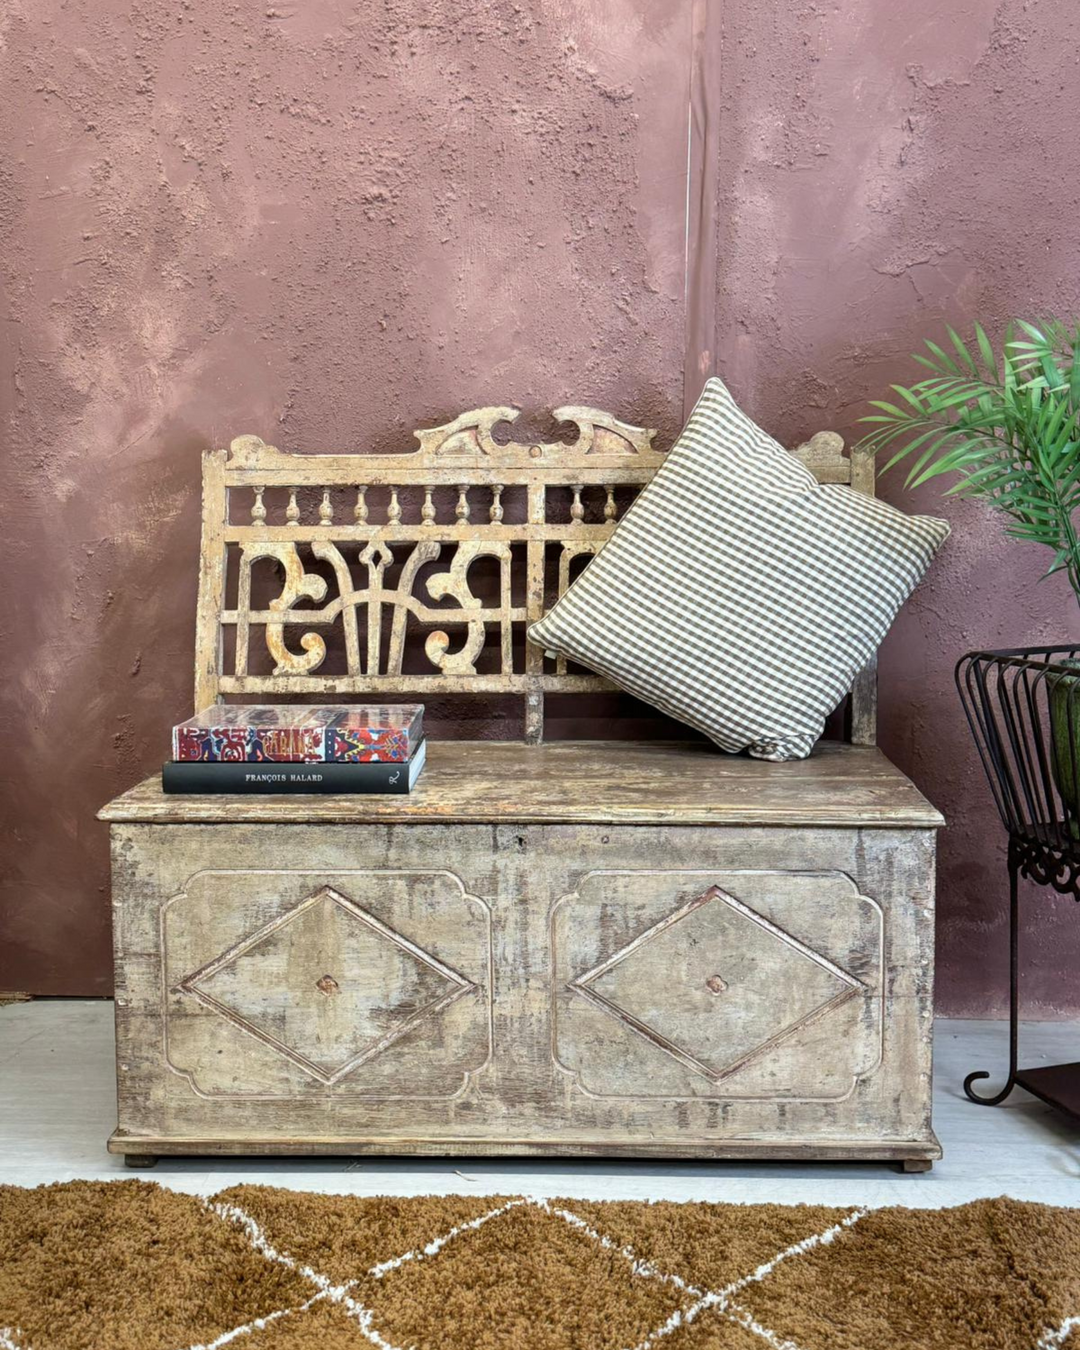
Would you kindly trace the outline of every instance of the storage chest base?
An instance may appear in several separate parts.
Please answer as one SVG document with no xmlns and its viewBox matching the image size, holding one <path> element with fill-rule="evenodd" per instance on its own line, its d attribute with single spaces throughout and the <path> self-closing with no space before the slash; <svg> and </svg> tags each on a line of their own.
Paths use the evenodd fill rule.
<svg viewBox="0 0 1080 1350">
<path fill-rule="evenodd" d="M 892 1160 L 917 1167 L 941 1155 L 931 1129 L 935 830 L 941 818 L 877 750 L 826 745 L 798 764 L 761 764 L 694 746 L 435 744 L 423 783 L 409 798 L 165 798 L 151 782 L 118 800 L 105 812 L 112 825 L 119 1127 L 109 1146 L 144 1166 L 156 1154 L 339 1154 Z"/>
</svg>

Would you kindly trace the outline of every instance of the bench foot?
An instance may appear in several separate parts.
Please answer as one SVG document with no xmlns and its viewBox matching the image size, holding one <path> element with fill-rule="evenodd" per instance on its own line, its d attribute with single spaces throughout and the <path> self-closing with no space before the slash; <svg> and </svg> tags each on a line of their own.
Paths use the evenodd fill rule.
<svg viewBox="0 0 1080 1350">
<path fill-rule="evenodd" d="M 902 1160 L 901 1169 L 905 1174 L 922 1173 L 929 1172 L 933 1166 L 933 1160 L 926 1158 L 911 1158 Z"/>
<path fill-rule="evenodd" d="M 142 1168 L 146 1169 L 156 1167 L 158 1160 L 158 1156 L 154 1154 L 140 1153 L 126 1153 L 124 1156 L 124 1163 L 127 1168 Z"/>
</svg>

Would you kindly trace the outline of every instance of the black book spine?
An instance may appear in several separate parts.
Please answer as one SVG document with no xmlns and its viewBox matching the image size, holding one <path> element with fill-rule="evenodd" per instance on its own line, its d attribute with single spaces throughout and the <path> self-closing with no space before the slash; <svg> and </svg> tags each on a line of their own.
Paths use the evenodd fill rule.
<svg viewBox="0 0 1080 1350">
<path fill-rule="evenodd" d="M 167 762 L 162 768 L 162 788 L 165 793 L 201 794 L 242 794 L 253 793 L 276 794 L 394 794 L 410 792 L 410 764 L 397 762 L 335 763 Z"/>
</svg>

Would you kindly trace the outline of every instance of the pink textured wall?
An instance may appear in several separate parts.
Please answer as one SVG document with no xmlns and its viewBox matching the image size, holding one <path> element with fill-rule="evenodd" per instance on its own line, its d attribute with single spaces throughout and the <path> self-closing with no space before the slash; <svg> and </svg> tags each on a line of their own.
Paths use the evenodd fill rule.
<svg viewBox="0 0 1080 1350">
<path fill-rule="evenodd" d="M 200 450 L 248 430 L 295 450 L 413 449 L 412 428 L 442 423 L 466 408 L 514 400 L 537 417 L 563 402 L 588 401 L 674 435 L 681 420 L 689 13 L 679 0 L 496 3 L 309 0 L 226 6 L 211 0 L 8 0 L 4 9 L 0 121 L 7 142 L 0 183 L 0 263 L 8 277 L 2 410 L 7 442 L 5 648 L 13 660 L 3 694 L 4 765 L 15 844 L 2 874 L 0 987 L 69 994 L 111 989 L 106 834 L 93 812 L 163 760 L 169 724 L 191 712 Z M 431 709 L 436 734 L 493 734 L 471 701 Z"/>
<path fill-rule="evenodd" d="M 167 725 L 190 709 L 199 449 L 247 429 L 294 449 L 405 448 L 410 430 L 483 402 L 515 400 L 535 417 L 564 400 L 587 400 L 672 435 L 702 372 L 715 363 L 750 410 L 787 441 L 827 424 L 851 433 L 867 396 L 911 370 L 902 357 L 943 321 L 1078 309 L 1076 156 L 1080 18 L 1070 0 L 910 0 L 791 5 L 778 0 L 449 0 L 219 5 L 206 0 L 10 0 L 0 13 L 0 236 L 5 288 L 0 404 L 6 443 L 3 746 L 13 843 L 2 876 L 0 986 L 66 994 L 109 991 L 106 841 L 93 809 L 161 762 Z M 974 507 L 948 509 L 957 529 L 940 564 L 885 645 L 882 743 L 950 816 L 941 869 L 941 1005 L 950 1011 L 997 1012 L 1004 985 L 1003 883 L 998 828 L 957 711 L 950 667 L 966 647 L 1052 639 L 1080 630 L 1061 582 L 1035 586 L 1043 558 L 1002 540 L 997 525 Z M 1080 928 L 1065 901 L 1044 901 L 1029 936 L 1031 994 L 1045 1013 L 1076 1009 Z M 433 721 L 443 734 L 493 734 L 472 705 L 438 705 Z M 687 220 L 687 107 L 694 59 L 691 211 Z M 897 479 L 885 488 L 894 501 L 937 510 L 932 492 L 912 503 Z"/>
<path fill-rule="evenodd" d="M 748 408 L 784 440 L 823 424 L 856 436 L 866 400 L 920 374 L 907 355 L 948 321 L 968 333 L 976 318 L 998 333 L 1009 315 L 1080 317 L 1080 122 L 1080 8 L 1066 0 L 924 0 L 791 6 L 754 0 L 723 0 L 717 322 L 719 366 Z M 880 742 L 950 819 L 940 847 L 938 948 L 940 1008 L 977 1017 L 1003 1012 L 1007 993 L 1007 896 L 1003 836 L 952 685 L 954 662 L 965 650 L 1080 639 L 1078 610 L 1063 576 L 1039 583 L 1051 555 L 1003 538 L 999 521 L 977 504 L 944 503 L 931 486 L 911 495 L 897 472 L 882 480 L 881 493 L 899 506 L 948 515 L 954 532 L 932 572 L 897 622 L 882 649 Z M 1080 1011 L 1080 914 L 1072 901 L 1033 889 L 1025 896 L 1024 989 L 1031 1016 Z"/>
</svg>

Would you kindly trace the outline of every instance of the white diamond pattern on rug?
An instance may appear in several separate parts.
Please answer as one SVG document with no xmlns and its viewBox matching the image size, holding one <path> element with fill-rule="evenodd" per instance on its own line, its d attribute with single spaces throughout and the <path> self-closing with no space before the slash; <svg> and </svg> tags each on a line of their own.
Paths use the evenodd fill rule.
<svg viewBox="0 0 1080 1350">
<path fill-rule="evenodd" d="M 687 1327 L 704 1315 L 717 1315 L 777 1350 L 806 1350 L 757 1322 L 733 1296 L 764 1280 L 782 1263 L 837 1240 L 867 1213 L 857 1209 L 823 1232 L 814 1232 L 782 1250 L 756 1268 L 718 1290 L 701 1288 L 672 1272 L 661 1270 L 629 1246 L 600 1232 L 574 1213 L 543 1198 L 522 1196 L 509 1201 L 438 1236 L 421 1248 L 398 1254 L 367 1269 L 366 1276 L 377 1280 L 407 1265 L 438 1258 L 447 1247 L 521 1207 L 532 1208 L 559 1219 L 603 1249 L 618 1256 L 629 1265 L 633 1277 L 670 1286 L 679 1295 L 679 1305 L 664 1322 L 648 1331 L 630 1350 L 653 1350 L 679 1329 Z M 267 1259 L 300 1274 L 314 1286 L 313 1297 L 298 1308 L 287 1308 L 224 1333 L 208 1346 L 190 1346 L 185 1350 L 213 1350 L 246 1337 L 277 1320 L 301 1313 L 323 1301 L 337 1305 L 369 1342 L 380 1350 L 406 1350 L 391 1339 L 392 1331 L 378 1325 L 373 1309 L 352 1295 L 358 1280 L 336 1281 L 275 1247 L 253 1217 L 237 1206 L 209 1201 L 208 1205 L 221 1219 L 240 1228 L 254 1249 Z"/>
<path fill-rule="evenodd" d="M 713 1082 L 719 1082 L 817 1018 L 844 1004 L 863 989 L 861 982 L 718 886 L 712 886 L 570 983 L 570 988 L 658 1047 Z"/>
<path fill-rule="evenodd" d="M 658 1221 L 641 1222 L 641 1204 L 558 1201 L 533 1196 L 460 1198 L 450 1213 L 429 1197 L 381 1198 L 367 1225 L 363 1200 L 351 1216 L 345 1196 L 302 1195 L 258 1187 L 237 1187 L 200 1202 L 213 1222 L 202 1230 L 200 1252 L 213 1251 L 232 1273 L 226 1288 L 213 1280 L 222 1268 L 211 1262 L 154 1307 L 169 1322 L 181 1302 L 184 1324 L 202 1331 L 202 1340 L 174 1339 L 157 1319 L 142 1322 L 143 1342 L 169 1350 L 223 1350 L 228 1344 L 258 1350 L 303 1350 L 323 1344 L 396 1350 L 534 1344 L 548 1350 L 721 1350 L 831 1350 L 896 1350 L 900 1345 L 1017 1346 L 1019 1350 L 1063 1350 L 1075 1340 L 1075 1222 L 1040 1223 L 1047 1206 L 1024 1206 L 1032 1226 L 1017 1250 L 1007 1239 L 1018 1227 L 1015 1201 L 982 1201 L 959 1207 L 960 1225 L 927 1232 L 926 1219 L 907 1218 L 898 1232 L 896 1210 L 748 1207 L 749 1224 L 724 1214 L 741 1206 L 676 1205 Z M 141 1312 L 140 1293 L 156 1293 L 160 1252 L 147 1252 L 142 1264 L 129 1252 L 127 1273 L 120 1282 L 76 1280 L 76 1299 L 61 1306 L 62 1328 L 37 1318 L 32 1340 L 8 1314 L 0 1317 L 0 1350 L 44 1350 L 68 1343 L 68 1314 L 93 1331 L 96 1314 L 118 1328 Z M 981 1260 L 999 1280 L 957 1286 L 949 1271 Z M 192 1203 L 181 1195 L 165 1206 L 152 1195 L 159 1221 Z M 143 1238 L 156 1249 L 161 1226 L 147 1225 Z M 18 1286 L 31 1300 L 40 1296 L 35 1281 Z M 84 1193 L 73 1216 L 76 1230 L 88 1200 Z M 1056 1275 L 1054 1288 L 1040 1283 L 1050 1268 Z M 37 1207 L 30 1221 L 40 1224 L 45 1207 Z M 24 1319 L 37 1309 L 22 1298 Z M 47 1281 L 40 1295 L 56 1301 Z M 93 1183 L 66 1183 L 86 1191 Z"/>
<path fill-rule="evenodd" d="M 182 980 L 176 987 L 276 1050 L 323 1084 L 332 1084 L 401 1039 L 421 1022 L 434 1017 L 477 986 L 330 886 L 325 886 Z"/>
</svg>

